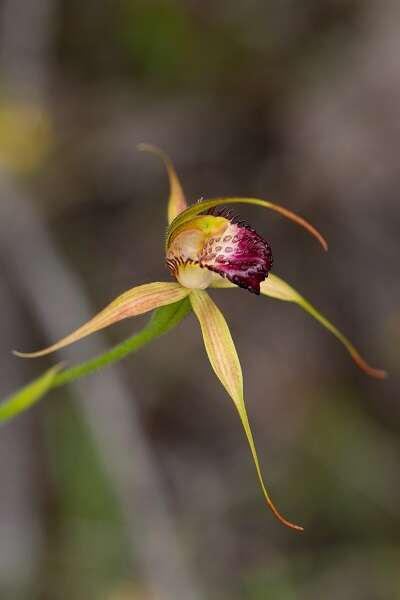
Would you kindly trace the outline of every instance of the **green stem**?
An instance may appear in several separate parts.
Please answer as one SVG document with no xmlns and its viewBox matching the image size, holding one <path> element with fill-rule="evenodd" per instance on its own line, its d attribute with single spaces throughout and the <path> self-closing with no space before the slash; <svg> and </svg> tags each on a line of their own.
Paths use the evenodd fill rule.
<svg viewBox="0 0 400 600">
<path fill-rule="evenodd" d="M 187 315 L 190 310 L 190 304 L 187 298 L 176 303 L 162 307 L 156 310 L 147 324 L 141 331 L 113 348 L 105 353 L 86 362 L 58 373 L 52 381 L 51 388 L 59 387 L 90 374 L 107 365 L 110 365 L 124 358 L 129 354 L 138 350 L 154 339 L 166 333 L 172 329 Z"/>
</svg>

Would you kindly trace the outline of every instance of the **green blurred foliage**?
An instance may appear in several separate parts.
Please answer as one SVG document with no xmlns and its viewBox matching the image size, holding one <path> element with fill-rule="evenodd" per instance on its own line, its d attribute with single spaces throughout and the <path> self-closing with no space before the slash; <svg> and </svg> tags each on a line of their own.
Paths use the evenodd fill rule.
<svg viewBox="0 0 400 600">
<path fill-rule="evenodd" d="M 43 426 L 45 445 L 43 451 L 48 464 L 49 490 L 47 513 L 48 522 L 49 544 L 42 567 L 43 579 L 41 592 L 45 597 L 96 600 L 109 597 L 112 589 L 129 576 L 129 551 L 119 510 L 112 486 L 105 473 L 101 458 L 80 412 L 67 396 L 59 392 L 53 392 L 52 402 L 47 403 Z"/>
</svg>

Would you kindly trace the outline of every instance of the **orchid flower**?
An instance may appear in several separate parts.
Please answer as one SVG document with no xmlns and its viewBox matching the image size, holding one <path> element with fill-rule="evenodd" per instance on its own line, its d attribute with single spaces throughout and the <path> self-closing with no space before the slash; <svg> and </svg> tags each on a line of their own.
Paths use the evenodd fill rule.
<svg viewBox="0 0 400 600">
<path fill-rule="evenodd" d="M 283 207 L 264 200 L 253 198 L 219 198 L 200 201 L 188 207 L 182 187 L 170 159 L 158 147 L 142 144 L 139 149 L 155 153 L 163 160 L 169 177 L 170 191 L 168 203 L 168 226 L 165 245 L 166 264 L 175 281 L 149 283 L 132 288 L 121 295 L 88 322 L 53 345 L 37 352 L 15 354 L 25 357 L 40 357 L 60 349 L 121 320 L 158 309 L 147 330 L 147 341 L 172 327 L 191 309 L 197 317 L 203 337 L 206 352 L 212 368 L 236 407 L 251 451 L 261 488 L 267 504 L 277 519 L 285 525 L 301 532 L 303 528 L 290 522 L 280 514 L 273 503 L 265 485 L 244 401 L 242 370 L 226 319 L 206 290 L 210 288 L 243 288 L 252 293 L 298 304 L 333 334 L 345 347 L 359 367 L 369 375 L 379 378 L 384 377 L 384 372 L 369 366 L 346 337 L 297 292 L 280 278 L 270 273 L 273 261 L 271 247 L 256 231 L 220 207 L 232 204 L 251 204 L 270 209 L 299 224 L 318 240 L 326 251 L 327 243 L 318 231 L 304 219 Z M 47 390 L 101 366 L 111 359 L 90 362 L 88 368 L 76 367 L 64 373 L 53 369 L 33 385 L 37 397 Z M 123 344 L 115 350 L 112 359 L 117 359 L 143 343 L 137 341 Z M 19 405 L 32 404 L 33 399 L 26 401 L 26 390 L 17 394 Z M 0 421 L 2 416 L 0 404 Z"/>
</svg>

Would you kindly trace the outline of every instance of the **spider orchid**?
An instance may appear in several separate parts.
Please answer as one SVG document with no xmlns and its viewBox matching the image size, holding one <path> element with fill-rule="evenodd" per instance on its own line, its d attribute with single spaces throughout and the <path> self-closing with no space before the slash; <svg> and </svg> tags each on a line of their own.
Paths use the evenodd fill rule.
<svg viewBox="0 0 400 600">
<path fill-rule="evenodd" d="M 232 216 L 228 210 L 217 208 L 223 205 L 244 203 L 256 205 L 273 210 L 302 226 L 319 241 L 323 248 L 327 250 L 327 243 L 314 227 L 302 218 L 281 206 L 257 198 L 220 198 L 200 201 L 188 208 L 183 190 L 171 161 L 162 151 L 153 146 L 142 144 L 139 149 L 155 153 L 163 160 L 169 177 L 170 191 L 168 206 L 168 225 L 165 248 L 167 266 L 176 282 L 154 282 L 134 287 L 117 298 L 91 320 L 50 347 L 34 353 L 15 353 L 25 357 L 40 357 L 60 349 L 125 318 L 136 316 L 173 303 L 181 303 L 187 296 L 200 325 L 207 354 L 213 370 L 231 398 L 239 414 L 248 441 L 263 494 L 270 509 L 280 522 L 300 532 L 303 528 L 290 522 L 281 515 L 273 503 L 265 486 L 244 402 L 242 371 L 236 350 L 225 318 L 207 292 L 206 288 L 243 288 L 253 293 L 296 303 L 321 323 L 345 346 L 357 365 L 369 375 L 379 378 L 384 377 L 384 372 L 369 366 L 346 337 L 341 333 L 306 300 L 283 280 L 270 273 L 273 261 L 270 245 L 252 228 Z"/>
</svg>

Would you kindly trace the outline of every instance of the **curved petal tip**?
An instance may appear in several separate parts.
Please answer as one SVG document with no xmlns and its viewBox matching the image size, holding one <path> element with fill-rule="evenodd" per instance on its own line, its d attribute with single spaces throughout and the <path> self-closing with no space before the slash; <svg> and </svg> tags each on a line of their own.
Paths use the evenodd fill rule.
<svg viewBox="0 0 400 600">
<path fill-rule="evenodd" d="M 276 517 L 278 521 L 288 528 L 299 532 L 304 532 L 304 527 L 301 526 L 293 523 L 289 521 L 284 517 L 281 514 L 270 499 L 271 498 L 267 498 L 267 503 L 274 516 Z"/>
<path fill-rule="evenodd" d="M 20 352 L 16 350 L 12 350 L 11 353 L 15 356 L 21 358 L 29 358 L 34 357 L 34 354 L 36 353 L 26 353 Z"/>
<path fill-rule="evenodd" d="M 155 145 L 147 143 L 141 143 L 137 145 L 138 150 L 151 153 L 159 157 L 163 162 L 167 171 L 170 185 L 170 190 L 168 204 L 168 213 L 167 215 L 169 224 L 182 212 L 187 208 L 187 203 L 185 195 L 172 161 L 164 151 Z"/>
<path fill-rule="evenodd" d="M 162 155 L 163 153 L 161 149 L 154 145 L 149 143 L 143 142 L 138 144 L 137 145 L 137 149 L 140 151 L 147 152 L 151 152 L 158 155 Z"/>
<path fill-rule="evenodd" d="M 369 365 L 357 352 L 350 353 L 354 361 L 360 369 L 364 371 L 368 375 L 374 378 L 382 380 L 387 378 L 388 374 L 385 370 L 374 368 Z"/>
</svg>

